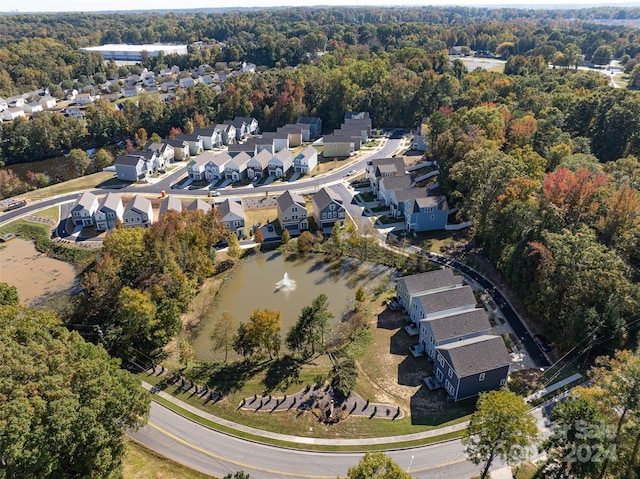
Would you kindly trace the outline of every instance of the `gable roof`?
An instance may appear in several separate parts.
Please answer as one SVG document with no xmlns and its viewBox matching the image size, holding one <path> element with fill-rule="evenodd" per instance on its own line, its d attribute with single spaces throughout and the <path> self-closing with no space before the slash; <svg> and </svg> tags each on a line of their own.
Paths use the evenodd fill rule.
<svg viewBox="0 0 640 479">
<path fill-rule="evenodd" d="M 315 154 L 317 154 L 317 150 L 312 146 L 308 145 L 296 155 L 296 159 L 310 158 Z"/>
<path fill-rule="evenodd" d="M 503 341 L 502 337 L 493 335 L 483 335 L 477 337 L 441 346 L 437 349 L 454 369 L 459 378 L 475 375 L 483 372 L 507 366 L 511 364 L 511 360 Z"/>
<path fill-rule="evenodd" d="M 405 189 L 399 189 L 394 191 L 395 198 L 398 202 L 402 202 L 415 199 L 416 198 L 424 197 L 428 196 L 427 188 L 407 188 Z"/>
<path fill-rule="evenodd" d="M 231 213 L 236 216 L 240 217 L 244 219 L 244 208 L 241 203 L 231 199 L 227 199 L 222 202 L 217 204 L 216 207 L 217 210 L 220 214 L 223 219 Z"/>
<path fill-rule="evenodd" d="M 186 134 L 182 133 L 175 136 L 175 139 L 179 140 L 190 141 L 201 141 L 202 139 L 200 135 L 196 134 Z"/>
<path fill-rule="evenodd" d="M 155 151 L 161 154 L 166 150 L 168 146 L 173 146 L 168 143 L 164 143 L 160 142 L 161 143 L 148 143 L 146 146 L 146 150 L 149 151 Z"/>
<path fill-rule="evenodd" d="M 295 204 L 306 209 L 306 203 L 303 197 L 297 193 L 293 193 L 289 191 L 287 191 L 279 196 L 276 201 L 278 208 L 282 211 L 284 211 Z"/>
<path fill-rule="evenodd" d="M 273 156 L 267 149 L 263 149 L 255 155 L 252 159 L 252 161 L 257 162 L 260 164 L 263 169 L 266 168 L 270 160 L 271 160 Z"/>
<path fill-rule="evenodd" d="M 274 155 L 274 158 L 276 158 L 283 163 L 292 162 L 292 156 L 291 152 L 287 149 L 283 149 Z"/>
<path fill-rule="evenodd" d="M 223 167 L 226 163 L 230 161 L 232 158 L 227 152 L 222 152 L 212 157 L 214 158 L 210 158 L 211 162 L 217 166 L 219 168 Z"/>
<path fill-rule="evenodd" d="M 467 285 L 461 287 L 440 291 L 418 296 L 414 299 L 422 306 L 423 311 L 427 314 L 435 314 L 452 309 L 471 305 L 475 306 L 477 302 L 475 296 L 471 287 Z"/>
<path fill-rule="evenodd" d="M 205 136 L 210 137 L 214 135 L 216 131 L 216 127 L 210 127 L 208 128 L 194 128 L 193 133 L 195 135 Z"/>
<path fill-rule="evenodd" d="M 448 205 L 444 196 L 428 196 L 426 197 L 421 197 L 413 199 L 411 211 L 415 213 L 419 212 L 421 208 L 422 209 L 429 207 L 434 207 L 440 210 L 448 209 Z"/>
<path fill-rule="evenodd" d="M 133 166 L 137 166 L 139 162 L 143 161 L 144 163 L 145 159 L 142 155 L 121 155 L 116 158 L 113 165 Z"/>
<path fill-rule="evenodd" d="M 491 329 L 491 325 L 488 319 L 487 313 L 484 309 L 476 308 L 476 309 L 449 316 L 432 319 L 428 319 L 420 320 L 428 322 L 436 341 L 443 341 L 449 339 L 453 339 L 468 334 L 477 333 L 483 331 L 487 331 Z"/>
<path fill-rule="evenodd" d="M 74 205 L 72 209 L 76 209 L 79 205 L 80 207 L 90 209 L 96 200 L 98 198 L 94 194 L 86 190 L 78 199 Z"/>
<path fill-rule="evenodd" d="M 456 276 L 450 268 L 441 269 L 413 275 L 398 278 L 398 281 L 403 281 L 406 289 L 410 295 L 415 293 L 457 286 L 463 284 L 463 278 L 460 276 Z"/>
<path fill-rule="evenodd" d="M 175 148 L 184 148 L 188 145 L 185 140 L 175 139 L 164 139 L 160 141 L 162 142 L 172 146 Z"/>
<path fill-rule="evenodd" d="M 380 180 L 381 185 L 383 185 L 385 190 L 390 190 L 403 189 L 411 186 L 413 180 L 410 175 L 405 174 L 403 175 L 393 176 L 389 177 L 385 177 Z"/>
<path fill-rule="evenodd" d="M 320 118 L 316 117 L 304 116 L 302 116 L 298 118 L 297 123 L 300 124 L 317 125 L 321 125 L 322 121 Z"/>
<path fill-rule="evenodd" d="M 211 204 L 210 204 L 203 200 L 198 198 L 199 199 L 196 199 L 192 202 L 187 205 L 186 210 L 191 211 L 199 210 L 205 212 L 205 213 L 211 210 L 212 208 Z"/>
<path fill-rule="evenodd" d="M 376 172 L 377 169 L 382 166 L 384 169 L 380 171 L 399 172 L 403 172 L 404 175 L 405 168 L 404 157 L 398 156 L 400 157 L 388 158 L 384 158 L 372 160 L 370 164 L 372 169 L 370 171 Z M 392 168 L 387 167 L 392 164 Z"/>
<path fill-rule="evenodd" d="M 246 165 L 247 162 L 251 160 L 251 157 L 247 152 L 244 151 L 240 152 L 232 158 L 232 162 L 239 167 L 243 166 L 241 165 Z"/>
<path fill-rule="evenodd" d="M 162 201 L 159 208 L 159 217 L 160 217 L 169 210 L 173 210 L 179 212 L 183 210 L 182 203 L 180 199 L 174 196 L 166 196 Z"/>
<path fill-rule="evenodd" d="M 135 195 L 133 199 L 127 203 L 125 210 L 125 214 L 126 213 L 132 210 L 135 210 L 143 212 L 148 212 L 151 208 L 151 201 L 144 197 L 139 195 Z"/>
<path fill-rule="evenodd" d="M 313 201 L 318 209 L 318 212 L 322 210 L 326 207 L 333 202 L 339 204 L 341 207 L 343 202 L 340 196 L 332 190 L 323 187 L 313 195 Z"/>
<path fill-rule="evenodd" d="M 196 165 L 200 167 L 204 167 L 205 164 L 212 159 L 210 156 L 204 155 L 200 155 L 195 157 L 186 165 Z"/>
<path fill-rule="evenodd" d="M 114 211 L 118 209 L 122 202 L 120 197 L 114 193 L 110 192 L 104 197 L 102 199 L 99 205 L 98 209 L 101 210 L 106 208 Z"/>
</svg>

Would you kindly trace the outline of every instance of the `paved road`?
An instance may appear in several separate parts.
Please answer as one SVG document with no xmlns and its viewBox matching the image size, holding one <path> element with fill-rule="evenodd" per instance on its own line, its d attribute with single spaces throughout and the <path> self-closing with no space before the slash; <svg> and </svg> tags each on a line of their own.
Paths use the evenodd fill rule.
<svg viewBox="0 0 640 479">
<path fill-rule="evenodd" d="M 220 477 L 242 469 L 256 479 L 279 479 L 287 477 L 318 479 L 334 479 L 338 476 L 345 477 L 349 467 L 357 464 L 362 457 L 361 453 L 306 452 L 254 443 L 211 430 L 178 415 L 156 403 L 152 403 L 149 425 L 129 435 L 163 455 L 200 471 Z M 411 464 L 410 475 L 416 478 L 467 479 L 478 473 L 478 468 L 466 460 L 460 441 L 451 441 L 434 445 L 389 452 L 393 458 L 405 471 Z"/>
<path fill-rule="evenodd" d="M 550 362 L 533 339 L 527 328 L 512 306 L 500 291 L 488 280 L 470 267 L 451 258 L 430 252 L 426 255 L 430 260 L 453 267 L 472 279 L 485 289 L 491 296 L 496 304 L 501 310 L 505 318 L 531 357 L 538 367 L 547 367 L 552 366 Z"/>
</svg>

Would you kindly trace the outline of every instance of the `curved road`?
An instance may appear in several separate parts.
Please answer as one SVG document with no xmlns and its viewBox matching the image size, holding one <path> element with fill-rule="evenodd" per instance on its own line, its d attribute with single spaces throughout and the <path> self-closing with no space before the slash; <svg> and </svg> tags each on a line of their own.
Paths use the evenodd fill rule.
<svg viewBox="0 0 640 479">
<path fill-rule="evenodd" d="M 146 426 L 130 436 L 163 455 L 202 472 L 219 477 L 242 469 L 256 479 L 306 478 L 311 479 L 334 479 L 338 476 L 345 477 L 349 467 L 357 464 L 362 457 L 362 453 L 315 452 L 295 450 L 255 443 L 212 430 L 191 421 L 154 402 L 152 406 L 149 422 Z M 410 466 L 409 473 L 416 478 L 466 479 L 478 474 L 479 469 L 467 460 L 460 441 L 450 441 L 433 445 L 387 452 L 405 471 Z"/>
</svg>

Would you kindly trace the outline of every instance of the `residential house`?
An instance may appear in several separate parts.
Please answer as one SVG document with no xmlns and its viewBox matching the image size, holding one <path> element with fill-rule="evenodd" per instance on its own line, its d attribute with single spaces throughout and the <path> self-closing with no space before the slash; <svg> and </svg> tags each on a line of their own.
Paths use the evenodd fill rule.
<svg viewBox="0 0 640 479">
<path fill-rule="evenodd" d="M 227 152 L 222 152 L 218 154 L 213 156 L 210 161 L 207 162 L 205 166 L 205 175 L 206 179 L 210 181 L 216 179 L 220 179 L 224 177 L 225 172 L 227 164 L 232 160 L 231 155 Z"/>
<path fill-rule="evenodd" d="M 267 145 L 267 148 L 272 147 L 274 154 L 280 151 L 285 149 L 289 149 L 289 135 L 285 133 L 268 132 L 262 134 L 261 138 L 261 142 L 259 138 L 253 138 L 256 144 L 260 147 L 255 149 L 258 151 L 261 149 L 260 145 L 263 144 Z"/>
<path fill-rule="evenodd" d="M 437 350 L 437 358 L 434 362 L 434 375 L 438 382 L 443 385 L 450 397 L 456 401 L 475 396 L 481 392 L 500 388 L 506 384 L 511 361 L 501 336 L 489 335 L 480 336 L 441 346 Z"/>
<path fill-rule="evenodd" d="M 337 193 L 330 189 L 326 188 L 322 188 L 314 194 L 312 198 L 312 202 L 313 208 L 312 213 L 315 219 L 316 223 L 323 233 L 330 232 L 336 222 L 344 226 L 346 215 L 346 211 L 344 207 L 342 198 Z"/>
<path fill-rule="evenodd" d="M 190 148 L 189 143 L 183 140 L 175 139 L 163 139 L 160 143 L 166 144 L 172 147 L 174 151 L 174 160 L 181 161 L 190 158 Z"/>
<path fill-rule="evenodd" d="M 159 170 L 163 170 L 166 166 L 165 164 L 164 157 L 159 154 L 156 150 L 145 150 L 141 151 L 137 151 L 135 154 L 139 155 L 144 157 L 147 163 L 147 171 L 150 173 L 154 173 Z"/>
<path fill-rule="evenodd" d="M 70 215 L 74 226 L 81 226 L 83 227 L 95 225 L 94 215 L 98 208 L 99 204 L 97 197 L 92 193 L 88 191 L 85 191 L 74 204 L 70 211 Z"/>
<path fill-rule="evenodd" d="M 202 152 L 203 148 L 203 141 L 201 136 L 196 134 L 186 134 L 182 133 L 175 136 L 175 139 L 180 140 L 186 141 L 189 145 L 189 152 L 191 156 L 197 155 Z"/>
<path fill-rule="evenodd" d="M 156 85 L 155 74 L 152 72 L 146 72 L 142 77 L 142 83 L 145 88 L 151 87 L 155 87 Z"/>
<path fill-rule="evenodd" d="M 347 111 L 344 116 L 344 120 L 357 120 L 368 119 L 371 117 L 370 116 L 369 112 L 365 112 Z"/>
<path fill-rule="evenodd" d="M 303 141 L 303 132 L 302 128 L 298 125 L 293 125 L 289 124 L 277 129 L 277 133 L 280 135 L 287 135 L 288 147 L 290 148 L 294 148 L 302 145 Z"/>
<path fill-rule="evenodd" d="M 348 136 L 352 139 L 353 145 L 353 149 L 357 151 L 361 148 L 362 144 L 366 143 L 367 139 L 368 139 L 366 130 L 351 126 L 344 126 L 344 124 L 341 128 L 334 131 L 334 135 L 341 136 Z"/>
<path fill-rule="evenodd" d="M 255 138 L 250 138 L 242 143 L 236 143 L 228 145 L 227 150 L 230 154 L 236 154 L 240 152 L 245 152 L 251 155 L 254 155 L 258 152 L 255 140 Z M 272 144 L 271 142 L 271 148 L 267 147 L 270 145 L 264 145 L 260 150 L 265 149 L 271 153 L 273 153 Z"/>
<path fill-rule="evenodd" d="M 371 136 L 372 123 L 370 118 L 345 118 L 343 125 L 342 124 L 341 129 L 356 129 L 362 131 L 363 138 L 363 142 L 366 142 L 367 138 Z"/>
<path fill-rule="evenodd" d="M 393 157 L 389 158 L 375 159 L 368 163 L 367 169 L 373 193 L 377 195 L 380 178 L 395 176 L 401 176 L 406 174 L 404 159 L 403 157 Z"/>
<path fill-rule="evenodd" d="M 21 96 L 23 95 L 17 95 L 19 96 L 14 96 L 10 97 L 7 99 L 8 105 L 9 107 L 22 108 L 23 108 L 26 102 L 25 97 Z"/>
<path fill-rule="evenodd" d="M 311 141 L 316 139 L 321 136 L 322 132 L 322 120 L 317 117 L 313 117 L 303 116 L 298 118 L 297 123 L 299 125 L 309 129 L 302 131 L 308 131 L 308 137 L 305 132 L 304 134 L 306 137 L 302 141 Z"/>
<path fill-rule="evenodd" d="M 169 93 L 175 91 L 176 87 L 176 85 L 175 81 L 171 80 L 167 81 L 163 81 L 160 85 L 160 90 L 164 92 L 165 93 Z"/>
<path fill-rule="evenodd" d="M 318 161 L 318 154 L 316 149 L 312 146 L 307 146 L 301 151 L 296 155 L 293 161 L 294 167 L 294 171 L 303 174 L 310 174 L 317 165 Z"/>
<path fill-rule="evenodd" d="M 268 150 L 262 150 L 248 161 L 246 165 L 248 179 L 252 180 L 256 177 L 260 178 L 268 174 L 268 166 L 269 162 L 273 156 Z"/>
<path fill-rule="evenodd" d="M 199 155 L 190 161 L 187 165 L 187 173 L 189 177 L 195 181 L 205 180 L 205 164 L 211 160 L 211 156 L 207 155 Z"/>
<path fill-rule="evenodd" d="M 407 312 L 412 311 L 412 300 L 416 297 L 434 292 L 442 291 L 463 286 L 463 277 L 453 274 L 452 270 L 447 268 L 422 273 L 403 277 L 397 279 L 396 288 L 396 292 L 400 306 Z"/>
<path fill-rule="evenodd" d="M 221 141 L 222 145 L 228 145 L 235 142 L 236 138 L 236 131 L 235 126 L 228 124 L 217 124 L 215 127 L 215 131 L 218 133 L 220 141 Z"/>
<path fill-rule="evenodd" d="M 124 209 L 122 201 L 120 197 L 114 193 L 109 193 L 102 198 L 97 209 L 94 214 L 95 224 L 98 231 L 103 231 L 110 230 L 115 228 L 118 220 L 122 221 Z"/>
<path fill-rule="evenodd" d="M 419 344 L 430 359 L 435 360 L 437 347 L 490 333 L 491 327 L 486 310 L 479 308 L 448 316 L 443 316 L 430 320 L 426 319 L 420 321 L 419 336 Z"/>
<path fill-rule="evenodd" d="M 83 119 L 84 117 L 84 113 L 82 109 L 78 108 L 67 108 L 65 111 L 66 116 L 73 118 L 79 119 Z"/>
<path fill-rule="evenodd" d="M 246 177 L 247 175 L 246 168 L 247 170 L 247 163 L 251 160 L 251 156 L 250 156 L 245 152 L 241 152 L 237 154 L 232 156 L 231 160 L 226 163 L 224 171 L 225 178 L 229 179 L 233 182 L 237 182 Z"/>
<path fill-rule="evenodd" d="M 194 128 L 193 134 L 200 135 L 203 141 L 203 149 L 208 150 L 212 149 L 217 146 L 221 143 L 218 138 L 219 135 L 215 127 L 210 127 L 208 128 Z"/>
<path fill-rule="evenodd" d="M 114 164 L 116 171 L 116 175 L 118 179 L 135 182 L 144 179 L 149 174 L 147 159 L 143 156 L 139 154 L 129 154 L 127 155 L 120 155 L 115 159 Z"/>
<path fill-rule="evenodd" d="M 236 139 L 239 141 L 250 136 L 255 135 L 259 133 L 259 126 L 258 122 L 255 118 L 249 117 L 241 117 L 237 116 L 232 120 L 226 120 L 222 123 L 233 125 L 236 130 Z"/>
<path fill-rule="evenodd" d="M 203 200 L 198 198 L 189 203 L 186 208 L 187 211 L 201 211 L 206 214 L 206 213 L 212 209 L 212 208 L 211 204 Z"/>
<path fill-rule="evenodd" d="M 449 316 L 457 313 L 475 309 L 477 302 L 474 293 L 470 286 L 463 286 L 417 296 L 412 299 L 411 311 L 409 313 L 413 323 L 418 326 L 421 320 L 426 319 L 430 319 L 442 316 Z"/>
<path fill-rule="evenodd" d="M 345 158 L 350 156 L 353 149 L 353 141 L 350 136 L 328 135 L 323 138 L 323 158 Z"/>
<path fill-rule="evenodd" d="M 131 74 L 124 79 L 124 83 L 125 87 L 130 88 L 142 82 L 141 76 L 136 74 Z"/>
<path fill-rule="evenodd" d="M 250 72 L 251 73 L 255 72 L 256 66 L 254 63 L 247 63 L 243 62 L 242 65 L 241 72 L 244 73 Z"/>
<path fill-rule="evenodd" d="M 51 96 L 45 96 L 41 98 L 40 103 L 44 110 L 45 109 L 51 109 L 56 107 L 57 105 L 57 99 Z"/>
<path fill-rule="evenodd" d="M 25 116 L 25 112 L 23 108 L 19 107 L 9 107 L 3 111 L 3 116 L 4 120 L 10 121 L 14 120 L 19 117 L 23 117 Z"/>
<path fill-rule="evenodd" d="M 0 98 L 0 112 L 4 111 L 5 109 L 9 108 L 9 106 L 7 100 L 1 97 Z"/>
<path fill-rule="evenodd" d="M 161 158 L 163 163 L 165 165 L 173 161 L 175 156 L 175 150 L 173 146 L 167 143 L 158 142 L 160 143 L 148 143 L 145 148 L 148 151 L 155 151 L 157 155 Z"/>
<path fill-rule="evenodd" d="M 238 238 L 242 239 L 242 238 L 246 237 L 245 220 L 244 209 L 242 203 L 232 199 L 227 199 L 216 205 L 216 209 L 219 213 L 222 224 L 230 231 L 236 234 Z"/>
<path fill-rule="evenodd" d="M 282 229 L 286 229 L 294 233 L 308 229 L 308 212 L 304 198 L 297 193 L 293 193 L 289 190 L 276 199 L 277 207 L 277 213 L 279 222 Z"/>
<path fill-rule="evenodd" d="M 406 230 L 415 232 L 439 230 L 445 229 L 449 213 L 448 203 L 445 196 L 429 196 L 417 198 L 410 202 L 405 203 L 405 209 L 404 213 L 406 224 Z"/>
<path fill-rule="evenodd" d="M 423 117 L 421 122 L 416 128 L 413 133 L 413 136 L 411 148 L 412 150 L 423 151 L 427 151 L 427 140 L 428 142 L 427 127 L 428 121 L 427 117 Z"/>
<path fill-rule="evenodd" d="M 428 196 L 428 189 L 413 187 L 404 189 L 391 190 L 388 195 L 390 203 L 390 211 L 392 216 L 397 217 L 404 215 L 406 205 L 414 200 L 414 199 Z"/>
<path fill-rule="evenodd" d="M 65 90 L 65 98 L 66 100 L 70 100 L 72 101 L 76 99 L 76 97 L 78 94 L 79 93 L 77 89 L 68 89 L 70 90 Z"/>
<path fill-rule="evenodd" d="M 198 82 L 201 83 L 208 85 L 212 85 L 214 80 L 213 81 L 213 77 L 210 75 L 202 75 L 198 77 Z"/>
<path fill-rule="evenodd" d="M 291 152 L 287 149 L 284 149 L 274 155 L 271 159 L 268 164 L 268 169 L 269 175 L 278 178 L 285 176 L 290 169 L 292 168 L 293 164 L 293 160 Z"/>
<path fill-rule="evenodd" d="M 178 85 L 183 88 L 187 88 L 195 85 L 194 79 L 190 77 L 185 77 L 180 79 L 179 78 Z"/>
<path fill-rule="evenodd" d="M 95 101 L 95 97 L 90 93 L 78 93 L 75 97 L 76 104 L 79 105 L 85 105 L 93 103 Z"/>
<path fill-rule="evenodd" d="M 174 196 L 167 196 L 161 201 L 158 214 L 158 220 L 162 220 L 163 216 L 167 211 L 171 210 L 175 211 L 179 213 L 183 211 L 182 201 L 178 198 Z"/>
<path fill-rule="evenodd" d="M 153 211 L 151 201 L 144 197 L 137 194 L 132 200 L 127 203 L 123 213 L 123 223 L 125 227 L 149 227 L 153 222 Z"/>
<path fill-rule="evenodd" d="M 413 183 L 412 177 L 407 174 L 402 175 L 386 177 L 381 178 L 379 182 L 379 186 L 377 194 L 377 198 L 382 201 L 383 201 L 386 206 L 391 206 L 391 192 L 398 190 L 403 190 L 411 187 Z"/>
<path fill-rule="evenodd" d="M 124 98 L 130 98 L 139 95 L 143 88 L 139 85 L 133 85 L 135 86 L 125 87 L 121 88 L 120 93 Z"/>
</svg>

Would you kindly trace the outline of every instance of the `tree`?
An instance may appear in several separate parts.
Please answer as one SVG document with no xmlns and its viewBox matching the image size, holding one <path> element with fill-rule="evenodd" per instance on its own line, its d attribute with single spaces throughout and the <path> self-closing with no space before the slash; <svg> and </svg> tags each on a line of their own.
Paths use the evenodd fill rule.
<svg viewBox="0 0 640 479">
<path fill-rule="evenodd" d="M 608 45 L 600 45 L 595 51 L 592 56 L 592 60 L 594 64 L 599 65 L 608 65 L 611 61 L 613 57 L 613 52 L 612 48 Z"/>
<path fill-rule="evenodd" d="M 535 420 L 528 412 L 528 406 L 522 398 L 506 389 L 480 393 L 475 412 L 471 416 L 470 424 L 463 439 L 465 450 L 472 462 L 477 465 L 484 463 L 481 479 L 488 477 L 489 470 L 495 458 L 498 457 L 508 464 L 514 464 L 522 462 L 526 457 L 528 448 L 538 436 L 538 430 Z"/>
<path fill-rule="evenodd" d="M 72 149 L 69 154 L 69 157 L 73 163 L 76 168 L 78 176 L 82 176 L 88 173 L 89 169 L 91 165 L 91 160 L 85 151 L 78 149 Z"/>
<path fill-rule="evenodd" d="M 69 478 L 110 479 L 121 475 L 125 450 L 124 435 L 126 431 L 135 430 L 145 423 L 149 413 L 150 395 L 141 388 L 139 379 L 120 367 L 120 361 L 110 357 L 103 348 L 86 342 L 75 332 L 69 332 L 52 312 L 33 310 L 18 306 L 0 306 L 0 395 L 3 399 L 0 411 L 0 476 L 6 478 L 29 477 L 65 479 Z"/>
<path fill-rule="evenodd" d="M 179 353 L 179 362 L 188 368 L 190 363 L 193 361 L 195 354 L 194 350 L 190 343 L 185 340 L 181 340 L 178 345 Z"/>
<path fill-rule="evenodd" d="M 232 315 L 224 311 L 216 323 L 213 331 L 210 336 L 210 338 L 213 342 L 212 349 L 215 351 L 224 350 L 224 361 L 227 362 L 229 348 L 233 347 L 234 338 L 234 334 L 236 330 L 236 322 Z"/>
<path fill-rule="evenodd" d="M 411 479 L 410 475 L 402 470 L 402 468 L 383 452 L 376 452 L 372 453 L 366 453 L 357 466 L 349 467 L 347 479 L 376 479 L 380 478 L 389 479 Z"/>
<path fill-rule="evenodd" d="M 285 341 L 290 350 L 301 351 L 308 355 L 310 349 L 310 354 L 315 354 L 316 348 L 321 349 L 324 345 L 324 337 L 328 322 L 333 316 L 328 310 L 328 299 L 325 294 L 321 294 L 313 300 L 311 305 L 303 308 L 299 317 L 295 325 L 291 327 Z"/>
<path fill-rule="evenodd" d="M 633 67 L 633 68 L 630 74 L 628 83 L 627 88 L 632 90 L 636 90 L 640 89 L 640 62 Z"/>
<path fill-rule="evenodd" d="M 346 353 L 342 353 L 340 354 L 332 355 L 333 361 L 333 370 L 332 387 L 338 394 L 345 398 L 347 398 L 356 386 L 358 375 L 358 369 L 354 358 Z"/>
<path fill-rule="evenodd" d="M 19 304 L 19 298 L 18 294 L 17 289 L 14 285 L 10 285 L 4 282 L 0 282 L 0 306 L 11 306 Z"/>
<path fill-rule="evenodd" d="M 290 241 L 291 237 L 289 232 L 288 229 L 285 228 L 282 233 L 282 240 L 283 244 L 287 244 Z"/>
<path fill-rule="evenodd" d="M 135 134 L 134 135 L 134 140 L 135 144 L 138 149 L 142 149 L 145 145 L 147 142 L 148 136 L 147 131 L 143 128 L 139 128 Z"/>
<path fill-rule="evenodd" d="M 279 355 L 281 344 L 280 329 L 281 331 L 281 312 L 277 310 L 263 309 L 256 309 L 252 313 L 247 323 L 241 323 L 239 327 L 233 343 L 234 350 L 245 357 L 250 356 L 260 350 L 263 354 L 267 354 L 271 360 Z"/>
<path fill-rule="evenodd" d="M 259 244 L 261 244 L 263 241 L 264 243 L 264 236 L 260 228 L 256 228 L 255 232 L 254 233 L 254 241 Z"/>
<path fill-rule="evenodd" d="M 113 164 L 113 158 L 111 154 L 107 150 L 103 149 L 99 149 L 95 154 L 94 161 L 94 172 L 100 172 L 105 168 Z"/>
<path fill-rule="evenodd" d="M 364 288 L 360 287 L 356 290 L 355 296 L 355 300 L 360 303 L 365 301 L 366 297 Z"/>
<path fill-rule="evenodd" d="M 239 258 L 242 254 L 242 249 L 239 242 L 238 238 L 235 233 L 229 233 L 228 238 L 228 244 L 227 253 L 229 257 L 234 258 Z"/>
</svg>

